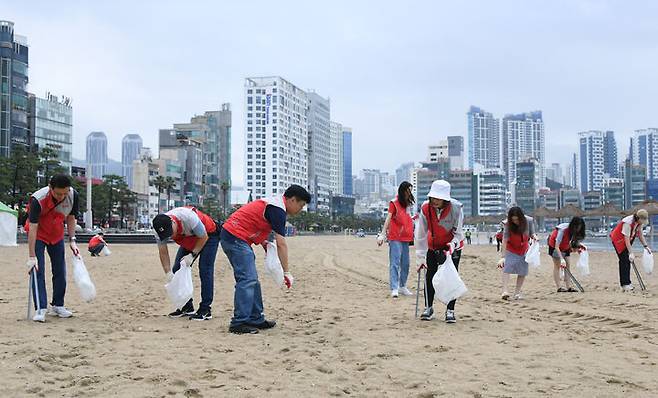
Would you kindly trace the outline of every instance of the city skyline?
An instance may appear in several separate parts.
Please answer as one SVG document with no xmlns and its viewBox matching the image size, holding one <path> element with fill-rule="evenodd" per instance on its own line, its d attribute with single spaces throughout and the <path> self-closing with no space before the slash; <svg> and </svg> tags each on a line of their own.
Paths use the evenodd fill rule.
<svg viewBox="0 0 658 398">
<path fill-rule="evenodd" d="M 650 38 L 658 32 L 651 19 L 658 7 L 648 1 L 632 8 L 619 3 L 580 2 L 537 3 L 531 8 L 513 7 L 511 2 L 455 4 L 420 3 L 402 10 L 392 7 L 376 20 L 369 19 L 369 6 L 340 2 L 327 6 L 286 2 L 302 17 L 300 26 L 282 28 L 281 36 L 292 37 L 274 53 L 262 22 L 285 14 L 285 7 L 262 4 L 261 13 L 249 15 L 254 29 L 241 29 L 245 6 L 237 4 L 181 6 L 171 3 L 139 3 L 132 14 L 118 19 L 119 7 L 99 4 L 52 4 L 42 1 L 39 7 L 8 3 L 1 18 L 13 21 L 19 34 L 26 36 L 30 47 L 30 93 L 51 90 L 74 98 L 74 158 L 84 158 L 84 138 L 92 131 L 105 131 L 108 137 L 108 156 L 120 160 L 121 138 L 126 132 L 139 131 L 146 147 L 157 148 L 158 128 L 188 118 L 200 109 L 217 109 L 224 101 L 233 104 L 235 111 L 232 180 L 244 185 L 242 124 L 243 78 L 252 75 L 280 75 L 305 89 L 313 88 L 332 100 L 332 119 L 348 123 L 355 130 L 353 170 L 376 168 L 392 171 L 402 163 L 423 159 L 426 147 L 450 135 L 468 136 L 464 114 L 473 103 L 498 116 L 537 109 L 543 112 L 546 125 L 546 163 L 560 162 L 565 168 L 578 147 L 577 132 L 592 130 L 616 131 L 620 161 L 624 160 L 633 131 L 657 126 L 658 121 L 652 119 L 650 94 L 658 91 L 652 68 L 658 57 Z M 221 50 L 204 56 L 205 69 L 184 60 L 211 43 Z M 194 16 L 207 22 L 187 25 L 185 36 L 169 28 Z M 299 30 L 316 31 L 317 23 L 326 28 L 326 33 L 306 36 L 294 34 Z M 403 133 L 406 145 L 392 145 L 381 136 L 393 137 Z M 61 49 L 59 36 L 71 37 L 73 45 Z M 539 57 L 514 50 L 522 47 L 538 49 Z M 460 24 L 466 17 L 472 22 L 467 30 Z M 560 32 L 552 29 L 559 22 Z"/>
</svg>

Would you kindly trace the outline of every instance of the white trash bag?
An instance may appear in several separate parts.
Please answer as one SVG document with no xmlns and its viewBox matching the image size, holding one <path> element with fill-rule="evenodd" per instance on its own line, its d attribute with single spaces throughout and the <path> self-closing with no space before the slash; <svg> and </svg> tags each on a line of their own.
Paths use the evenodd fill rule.
<svg viewBox="0 0 658 398">
<path fill-rule="evenodd" d="M 540 259 L 540 251 L 539 242 L 534 242 L 529 248 L 525 255 L 525 260 L 529 265 L 530 267 L 535 268 L 539 268 L 541 264 Z"/>
<path fill-rule="evenodd" d="M 111 255 L 111 250 L 106 246 L 104 246 L 103 249 L 103 253 L 106 257 L 107 256 Z"/>
<path fill-rule="evenodd" d="M 73 275 L 74 281 L 80 293 L 80 295 L 83 301 L 88 302 L 92 301 L 96 296 L 96 291 L 95 286 L 91 280 L 90 276 L 86 268 L 83 260 L 81 256 L 73 256 Z"/>
<path fill-rule="evenodd" d="M 282 287 L 284 286 L 284 272 L 278 256 L 277 247 L 274 243 L 267 241 L 267 250 L 265 260 L 265 270 L 266 274 L 270 276 L 277 286 Z"/>
<path fill-rule="evenodd" d="M 589 255 L 588 250 L 582 250 L 579 256 L 579 259 L 577 264 L 577 268 L 579 272 L 582 276 L 586 276 L 590 274 L 589 263 Z"/>
<path fill-rule="evenodd" d="M 192 271 L 191 267 L 181 264 L 179 270 L 175 273 L 171 281 L 165 285 L 168 296 L 173 305 L 178 309 L 182 308 L 193 296 L 193 290 Z"/>
<path fill-rule="evenodd" d="M 654 266 L 654 263 L 653 254 L 648 252 L 649 251 L 645 250 L 643 252 L 642 262 L 644 270 L 647 274 L 652 274 Z"/>
<path fill-rule="evenodd" d="M 462 296 L 468 291 L 464 283 L 460 277 L 453 263 L 451 256 L 447 255 L 446 261 L 441 265 L 432 279 L 432 283 L 435 290 L 435 295 L 442 303 L 446 304 Z"/>
</svg>

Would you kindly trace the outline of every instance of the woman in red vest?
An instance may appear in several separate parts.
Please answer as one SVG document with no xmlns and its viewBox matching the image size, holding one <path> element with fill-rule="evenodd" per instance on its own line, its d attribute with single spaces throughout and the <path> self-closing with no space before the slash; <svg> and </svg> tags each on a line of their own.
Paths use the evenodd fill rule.
<svg viewBox="0 0 658 398">
<path fill-rule="evenodd" d="M 152 224 L 156 234 L 161 265 L 168 281 L 173 278 L 173 274 L 180 269 L 181 263 L 190 266 L 195 258 L 199 255 L 199 275 L 201 283 L 201 300 L 198 309 L 195 313 L 192 298 L 184 306 L 170 313 L 169 317 L 179 317 L 188 316 L 193 320 L 202 321 L 212 319 L 211 306 L 214 296 L 214 266 L 219 244 L 219 234 L 221 225 L 213 220 L 210 216 L 191 206 L 175 208 L 163 214 L 158 214 L 153 220 Z M 172 269 L 167 244 L 169 237 L 179 245 Z"/>
<path fill-rule="evenodd" d="M 525 259 L 525 255 L 528 250 L 530 244 L 536 244 L 537 237 L 534 230 L 533 219 L 525 215 L 520 207 L 512 207 L 509 211 L 503 234 L 503 240 L 501 258 L 497 266 L 503 269 L 502 284 L 502 300 L 509 300 L 508 286 L 510 278 L 510 274 L 516 274 L 517 276 L 514 299 L 522 299 L 521 291 L 525 278 L 528 273 L 528 264 Z M 532 238 L 533 242 L 529 242 Z"/>
<path fill-rule="evenodd" d="M 651 254 L 651 250 L 648 246 L 642 232 L 642 227 L 648 223 L 648 212 L 643 209 L 639 209 L 633 214 L 621 219 L 610 235 L 611 240 L 619 259 L 619 270 L 620 284 L 623 291 L 631 291 L 634 289 L 631 283 L 630 276 L 630 262 L 635 261 L 635 256 L 632 252 L 632 244 L 637 236 L 645 249 Z"/>
<path fill-rule="evenodd" d="M 580 251 L 587 248 L 581 242 L 585 237 L 585 221 L 580 217 L 573 217 L 569 223 L 564 223 L 557 225 L 548 238 L 548 254 L 552 257 L 554 265 L 553 275 L 555 284 L 558 292 L 577 292 L 578 290 L 571 286 L 571 281 L 565 271 L 564 279 L 565 287 L 561 287 L 560 273 L 560 269 L 566 269 L 570 270 L 570 253 L 574 250 Z"/>
<path fill-rule="evenodd" d="M 423 268 L 427 268 L 425 292 L 426 308 L 419 319 L 427 321 L 433 319 L 433 301 L 435 292 L 432 283 L 432 279 L 438 270 L 438 266 L 446 261 L 447 256 L 451 256 L 453 262 L 458 271 L 463 245 L 463 205 L 458 201 L 450 197 L 450 184 L 444 180 L 433 181 L 427 200 L 422 204 L 415 231 L 415 238 L 417 262 L 417 273 Z M 455 323 L 456 319 L 454 311 L 456 300 L 452 300 L 447 306 L 445 317 L 445 323 Z"/>
<path fill-rule="evenodd" d="M 412 186 L 409 182 L 405 181 L 400 184 L 397 197 L 389 203 L 388 214 L 382 231 L 377 238 L 377 243 L 380 247 L 387 238 L 389 245 L 389 280 L 391 292 L 391 297 L 398 298 L 398 293 L 406 296 L 411 296 L 412 292 L 406 287 L 406 283 L 409 271 L 409 245 L 413 240 L 413 221 L 411 216 L 411 212 L 415 199 L 411 191 Z"/>
</svg>

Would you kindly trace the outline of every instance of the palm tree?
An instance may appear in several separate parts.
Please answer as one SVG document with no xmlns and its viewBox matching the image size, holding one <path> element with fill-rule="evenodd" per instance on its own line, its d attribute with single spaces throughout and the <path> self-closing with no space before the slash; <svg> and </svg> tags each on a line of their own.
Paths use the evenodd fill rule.
<svg viewBox="0 0 658 398">
<path fill-rule="evenodd" d="M 229 203 L 229 198 L 228 193 L 230 192 L 230 188 L 231 186 L 229 181 L 222 181 L 220 187 L 223 196 L 222 197 L 222 208 L 223 216 L 226 216 L 226 212 L 228 211 Z"/>
<path fill-rule="evenodd" d="M 160 201 L 161 194 L 165 187 L 167 183 L 165 177 L 161 175 L 158 175 L 152 182 L 154 186 L 158 189 L 158 213 L 160 213 L 161 212 Z"/>
<path fill-rule="evenodd" d="M 171 207 L 170 198 L 171 190 L 175 188 L 176 186 L 176 181 L 173 177 L 169 176 L 168 175 L 165 179 L 165 183 L 163 188 L 166 190 L 167 194 L 167 207 Z"/>
</svg>

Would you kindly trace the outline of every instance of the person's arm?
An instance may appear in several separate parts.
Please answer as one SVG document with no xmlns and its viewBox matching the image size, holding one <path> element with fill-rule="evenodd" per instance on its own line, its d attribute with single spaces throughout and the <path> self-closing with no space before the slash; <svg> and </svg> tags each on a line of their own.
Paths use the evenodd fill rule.
<svg viewBox="0 0 658 398">
<path fill-rule="evenodd" d="M 641 225 L 639 228 L 638 226 L 638 237 L 640 241 L 644 248 L 645 249 L 649 251 L 649 253 L 651 253 L 651 249 L 649 248 L 643 233 L 643 229 Z"/>
<path fill-rule="evenodd" d="M 288 247 L 284 236 L 275 233 L 275 240 L 277 248 L 277 253 L 283 269 L 284 273 L 289 273 L 288 252 Z"/>
<path fill-rule="evenodd" d="M 30 222 L 29 224 L 28 241 L 28 245 L 29 257 L 34 258 L 32 257 L 36 257 L 35 246 L 37 238 L 37 231 L 38 233 L 39 224 Z"/>
<path fill-rule="evenodd" d="M 456 250 L 460 245 L 462 240 L 464 239 L 463 224 L 464 215 L 463 214 L 463 207 L 460 213 L 457 224 L 454 230 L 453 237 L 451 243 L 453 246 L 452 250 Z"/>
<path fill-rule="evenodd" d="M 530 238 L 534 239 L 535 241 L 538 240 L 537 236 L 535 232 L 534 221 L 535 220 L 531 218 L 528 222 L 528 230 Z"/>
<path fill-rule="evenodd" d="M 79 250 L 76 243 L 75 228 L 77 224 L 77 218 L 73 215 L 69 214 L 66 219 L 68 233 L 69 239 L 69 245 L 71 250 L 75 256 L 79 256 Z"/>
<path fill-rule="evenodd" d="M 629 255 L 632 255 L 632 246 L 630 241 L 630 237 L 632 233 L 631 227 L 628 223 L 624 223 L 622 226 L 622 234 L 624 238 L 624 242 L 627 250 L 628 250 Z"/>
<path fill-rule="evenodd" d="M 414 242 L 416 249 L 417 265 L 420 266 L 425 265 L 428 247 L 428 226 L 427 221 L 423 212 L 419 212 L 414 233 Z"/>
<path fill-rule="evenodd" d="M 378 245 L 381 246 L 387 237 L 388 235 L 388 230 L 392 216 L 393 215 L 389 212 L 386 219 L 381 233 L 378 235 L 377 240 Z"/>
<path fill-rule="evenodd" d="M 161 264 L 164 273 L 168 275 L 172 270 L 171 267 L 171 262 L 169 254 L 168 247 L 166 243 L 159 243 L 158 245 L 159 257 Z"/>
<path fill-rule="evenodd" d="M 559 228 L 558 227 L 555 243 L 555 250 L 557 253 L 561 263 L 565 262 L 566 261 L 563 257 L 561 250 L 559 248 L 564 235 L 565 229 Z"/>
</svg>

